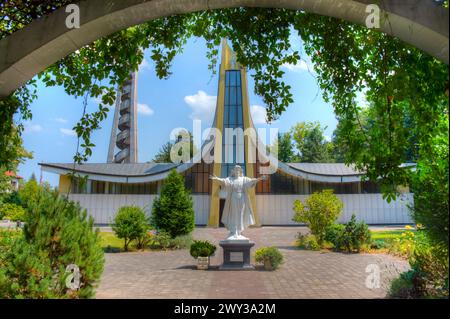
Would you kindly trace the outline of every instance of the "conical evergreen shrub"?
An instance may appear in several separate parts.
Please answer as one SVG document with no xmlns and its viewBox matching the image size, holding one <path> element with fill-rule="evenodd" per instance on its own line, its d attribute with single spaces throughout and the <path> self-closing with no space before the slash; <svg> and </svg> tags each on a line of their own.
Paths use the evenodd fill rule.
<svg viewBox="0 0 450 319">
<path fill-rule="evenodd" d="M 172 238 L 182 235 L 188 234 L 193 231 L 195 220 L 192 198 L 189 191 L 185 189 L 184 179 L 182 175 L 176 172 L 176 170 L 172 170 L 164 181 L 160 195 L 153 203 L 151 222 L 159 230 L 168 232 Z"/>
</svg>

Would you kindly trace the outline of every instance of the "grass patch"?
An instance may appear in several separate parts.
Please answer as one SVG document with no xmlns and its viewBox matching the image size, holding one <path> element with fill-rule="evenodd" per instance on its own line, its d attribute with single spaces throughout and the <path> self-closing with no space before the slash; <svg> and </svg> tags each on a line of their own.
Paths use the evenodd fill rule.
<svg viewBox="0 0 450 319">
<path fill-rule="evenodd" d="M 369 251 L 377 253 L 388 253 L 402 257 L 408 258 L 412 252 L 414 248 L 414 238 L 416 233 L 415 229 L 409 228 L 398 230 L 372 230 L 371 233 L 372 245 L 371 243 Z"/>
<path fill-rule="evenodd" d="M 179 249 L 189 249 L 193 239 L 191 235 L 183 235 L 172 239 L 169 237 L 165 238 L 165 242 L 161 243 L 160 237 L 155 237 L 147 244 L 145 249 L 156 250 Z M 124 251 L 124 240 L 117 237 L 114 232 L 100 232 L 101 244 L 102 247 L 105 252 L 120 252 Z M 128 248 L 129 251 L 137 251 L 135 243 L 131 243 Z"/>
<path fill-rule="evenodd" d="M 372 240 L 384 240 L 382 241 L 397 239 L 401 239 L 403 236 L 403 234 L 410 230 L 404 229 L 406 230 L 371 230 L 371 236 Z"/>
<path fill-rule="evenodd" d="M 115 234 L 112 232 L 100 232 L 101 244 L 102 248 L 106 251 L 123 251 L 124 242 L 123 239 L 121 239 L 117 238 Z M 134 247 L 130 247 L 131 250 Z"/>
</svg>

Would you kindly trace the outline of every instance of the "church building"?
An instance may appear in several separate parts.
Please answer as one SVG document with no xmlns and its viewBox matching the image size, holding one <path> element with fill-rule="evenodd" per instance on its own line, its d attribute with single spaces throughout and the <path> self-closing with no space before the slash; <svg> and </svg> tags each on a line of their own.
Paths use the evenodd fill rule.
<svg viewBox="0 0 450 319">
<path fill-rule="evenodd" d="M 340 218 L 341 223 L 348 221 L 352 214 L 369 224 L 399 224 L 412 223 L 408 208 L 413 202 L 413 197 L 406 186 L 396 201 L 387 202 L 383 199 L 378 183 L 363 180 L 364 173 L 342 163 L 282 163 L 266 152 L 265 147 L 259 147 L 258 138 L 252 139 L 239 133 L 231 137 L 226 135 L 235 131 L 246 132 L 254 127 L 250 112 L 246 68 L 238 63 L 226 41 L 223 42 L 218 87 L 218 94 L 213 126 L 222 136 L 205 142 L 201 150 L 188 162 L 178 164 L 172 163 L 137 163 L 137 76 L 134 72 L 118 91 L 107 163 L 89 163 L 78 165 L 71 163 L 40 163 L 43 171 L 59 174 L 59 191 L 63 194 L 68 194 L 69 198 L 80 203 L 94 219 L 97 224 L 111 224 L 119 208 L 128 205 L 139 205 L 150 214 L 153 202 L 170 170 L 175 169 L 184 176 L 186 187 L 191 190 L 194 206 L 196 224 L 217 227 L 221 226 L 220 220 L 226 196 L 217 183 L 210 180 L 209 175 L 215 175 L 221 177 L 229 176 L 233 167 L 237 164 L 243 168 L 244 175 L 251 177 L 258 177 L 271 171 L 266 180 L 259 182 L 249 195 L 257 225 L 293 225 L 293 202 L 297 199 L 304 200 L 314 192 L 326 189 L 333 189 L 335 194 L 344 202 L 343 214 Z M 79 176 L 87 178 L 83 183 L 69 175 L 74 171 Z M 206 153 L 211 157 L 207 160 L 201 155 Z"/>
</svg>

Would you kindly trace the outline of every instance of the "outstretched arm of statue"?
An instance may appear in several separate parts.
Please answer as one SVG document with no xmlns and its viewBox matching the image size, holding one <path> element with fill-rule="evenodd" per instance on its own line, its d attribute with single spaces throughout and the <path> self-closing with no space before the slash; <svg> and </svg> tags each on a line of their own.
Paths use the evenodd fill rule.
<svg viewBox="0 0 450 319">
<path fill-rule="evenodd" d="M 258 183 L 256 182 L 267 180 L 268 176 L 267 175 L 263 175 L 257 178 L 253 178 L 252 180 L 254 183 Z"/>
<path fill-rule="evenodd" d="M 247 181 L 248 181 L 245 185 L 247 188 L 255 186 L 259 181 L 266 180 L 268 176 L 264 175 L 258 178 L 248 178 Z"/>
<path fill-rule="evenodd" d="M 226 184 L 225 183 L 225 179 L 221 178 L 218 177 L 214 175 L 210 175 L 209 178 L 214 181 L 214 180 L 218 182 L 222 185 Z"/>
<path fill-rule="evenodd" d="M 263 175 L 258 178 L 256 179 L 259 181 L 263 181 L 268 179 L 268 176 L 267 175 Z"/>
</svg>

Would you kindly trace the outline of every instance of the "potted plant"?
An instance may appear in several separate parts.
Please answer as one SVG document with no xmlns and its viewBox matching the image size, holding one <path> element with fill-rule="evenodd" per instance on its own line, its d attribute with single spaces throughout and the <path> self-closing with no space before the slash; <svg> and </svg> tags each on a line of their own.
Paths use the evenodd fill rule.
<svg viewBox="0 0 450 319">
<path fill-rule="evenodd" d="M 257 249 L 255 253 L 255 258 L 256 262 L 264 264 L 264 268 L 267 270 L 274 270 L 278 268 L 279 266 L 283 261 L 283 256 L 280 252 L 276 247 L 263 247 L 258 249 Z"/>
<path fill-rule="evenodd" d="M 207 241 L 194 240 L 190 248 L 190 252 L 191 256 L 197 259 L 197 269 L 204 270 L 208 269 L 210 260 L 210 256 L 214 254 L 216 250 L 216 246 L 211 243 Z"/>
</svg>

